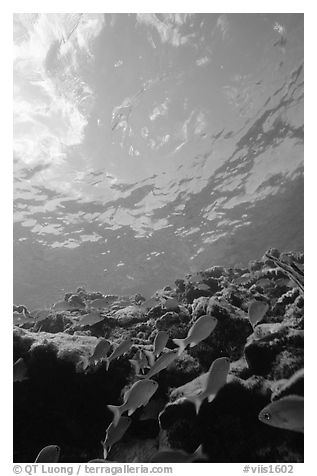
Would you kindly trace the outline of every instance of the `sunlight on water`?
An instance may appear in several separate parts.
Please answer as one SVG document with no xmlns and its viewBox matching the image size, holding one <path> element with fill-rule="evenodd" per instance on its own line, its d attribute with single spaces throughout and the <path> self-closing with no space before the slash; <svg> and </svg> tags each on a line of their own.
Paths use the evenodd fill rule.
<svg viewBox="0 0 317 476">
<path fill-rule="evenodd" d="M 141 292 L 148 296 L 158 287 L 169 284 L 186 273 L 216 264 L 229 265 L 260 257 L 267 248 L 303 249 L 303 14 L 15 14 L 14 19 L 14 301 L 35 307 L 51 303 L 64 292 L 83 284 L 96 291 L 125 293 Z"/>
</svg>

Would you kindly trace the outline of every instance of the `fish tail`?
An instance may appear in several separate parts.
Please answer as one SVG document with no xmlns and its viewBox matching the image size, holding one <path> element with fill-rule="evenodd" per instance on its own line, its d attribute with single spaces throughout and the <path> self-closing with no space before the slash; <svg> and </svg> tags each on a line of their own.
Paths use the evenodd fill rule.
<svg viewBox="0 0 317 476">
<path fill-rule="evenodd" d="M 118 426 L 117 425 L 121 416 L 122 410 L 122 406 L 107 405 L 108 409 L 112 412 L 114 416 L 113 423 L 114 426 Z"/>
<path fill-rule="evenodd" d="M 216 394 L 212 394 L 208 396 L 208 402 L 211 403 L 214 399 L 216 396 Z"/>
<path fill-rule="evenodd" d="M 200 444 L 193 454 L 190 460 L 191 461 L 193 461 L 197 459 L 201 459 L 207 461 L 208 459 L 208 458 L 204 452 L 202 446 L 202 444 Z"/>
<path fill-rule="evenodd" d="M 198 396 L 194 396 L 196 397 L 186 397 L 195 405 L 196 413 L 197 414 L 198 414 L 203 400 Z"/>
<path fill-rule="evenodd" d="M 102 441 L 101 440 L 101 444 L 103 448 L 103 455 L 105 460 L 106 460 L 108 453 L 108 452 L 106 444 Z"/>
<path fill-rule="evenodd" d="M 185 349 L 187 345 L 187 341 L 186 338 L 184 339 L 173 339 L 173 341 L 179 348 L 178 353 L 179 357 Z"/>
<path fill-rule="evenodd" d="M 81 360 L 82 369 L 85 371 L 90 365 L 91 361 L 92 360 L 88 357 L 83 357 Z"/>
</svg>

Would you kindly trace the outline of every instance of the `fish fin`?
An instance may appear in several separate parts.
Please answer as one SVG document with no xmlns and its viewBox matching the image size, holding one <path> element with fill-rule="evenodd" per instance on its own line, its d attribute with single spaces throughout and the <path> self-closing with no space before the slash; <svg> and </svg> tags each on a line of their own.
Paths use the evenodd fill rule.
<svg viewBox="0 0 317 476">
<path fill-rule="evenodd" d="M 187 343 L 186 339 L 173 339 L 173 341 L 179 348 L 178 353 L 179 357 L 185 349 L 187 345 Z"/>
<path fill-rule="evenodd" d="M 110 360 L 109 359 L 105 359 L 106 367 L 106 371 L 108 371 L 110 364 Z"/>
<path fill-rule="evenodd" d="M 214 399 L 216 396 L 216 394 L 210 394 L 208 397 L 208 402 L 211 403 Z"/>
<path fill-rule="evenodd" d="M 113 415 L 114 415 L 113 424 L 114 426 L 118 426 L 117 425 L 121 416 L 122 411 L 121 410 L 121 406 L 107 405 L 109 410 L 112 411 Z"/>
<path fill-rule="evenodd" d="M 197 457 L 197 459 L 208 460 L 208 458 L 204 452 L 202 448 L 202 444 L 201 443 L 192 455 L 191 460 L 195 460 Z"/>
<path fill-rule="evenodd" d="M 191 348 L 197 345 L 195 342 L 191 342 L 189 346 Z"/>
<path fill-rule="evenodd" d="M 105 460 L 106 460 L 108 453 L 107 447 L 103 441 L 101 441 L 101 442 L 103 449 L 103 455 Z"/>
<path fill-rule="evenodd" d="M 128 416 L 130 416 L 134 413 L 136 409 L 134 408 L 130 408 L 128 411 Z"/>
<path fill-rule="evenodd" d="M 199 410 L 202 403 L 203 399 L 200 398 L 200 395 L 196 395 L 198 396 L 189 396 L 185 398 L 190 401 L 195 405 L 196 413 L 197 415 L 199 412 Z"/>
</svg>

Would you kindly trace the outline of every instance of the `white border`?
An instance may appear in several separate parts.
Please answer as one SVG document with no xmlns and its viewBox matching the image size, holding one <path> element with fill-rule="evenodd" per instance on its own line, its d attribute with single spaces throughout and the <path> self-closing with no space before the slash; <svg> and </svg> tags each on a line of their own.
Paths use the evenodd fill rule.
<svg viewBox="0 0 317 476">
<path fill-rule="evenodd" d="M 305 130 L 305 243 L 306 271 L 305 277 L 306 293 L 305 372 L 306 376 L 305 391 L 305 464 L 296 466 L 294 474 L 312 475 L 316 472 L 313 465 L 316 448 L 317 411 L 315 406 L 317 388 L 315 384 L 317 375 L 317 360 L 313 352 L 316 338 L 316 323 L 317 315 L 314 291 L 317 282 L 313 273 L 316 263 L 316 255 L 313 251 L 317 235 L 316 218 L 316 198 L 315 193 L 317 178 L 315 163 L 317 159 L 315 140 L 316 134 L 316 86 L 317 82 L 316 67 L 316 11 L 312 1 L 286 1 L 268 0 L 264 2 L 246 1 L 211 1 L 179 2 L 162 0 L 101 2 L 92 0 L 85 2 L 79 0 L 75 2 L 54 0 L 54 2 L 42 1 L 14 1 L 3 6 L 1 12 L 2 26 L 0 30 L 1 40 L 1 113 L 2 151 L 1 211 L 2 224 L 1 235 L 2 266 L 1 271 L 2 311 L 1 358 L 2 366 L 1 407 L 1 443 L 0 466 L 3 470 L 3 474 L 12 474 L 12 327 L 11 322 L 12 292 L 12 159 L 12 12 L 85 12 L 89 6 L 89 12 L 170 12 L 228 12 L 305 13 L 305 99 Z M 216 464 L 218 465 L 199 465 L 199 472 L 207 474 L 210 470 L 220 474 L 242 474 L 242 465 Z M 189 466 L 185 473 L 191 471 Z M 174 475 L 179 473 L 176 469 Z"/>
</svg>

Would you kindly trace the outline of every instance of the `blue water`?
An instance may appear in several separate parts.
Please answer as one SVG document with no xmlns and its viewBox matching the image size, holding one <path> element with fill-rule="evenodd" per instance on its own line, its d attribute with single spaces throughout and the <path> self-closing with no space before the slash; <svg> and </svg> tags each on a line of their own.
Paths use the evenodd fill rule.
<svg viewBox="0 0 317 476">
<path fill-rule="evenodd" d="M 259 257 L 271 246 L 284 250 L 303 250 L 303 15 L 299 14 L 20 14 L 14 18 L 14 302 L 33 308 L 51 304 L 63 294 L 81 285 L 107 293 L 143 293 L 147 298 L 155 290 L 190 272 L 216 264 L 244 264 Z"/>
</svg>

